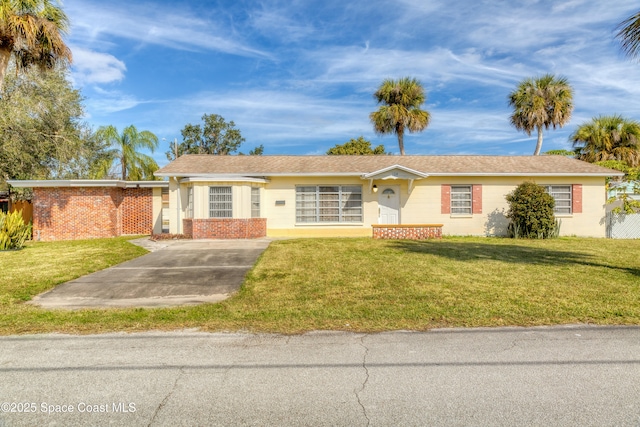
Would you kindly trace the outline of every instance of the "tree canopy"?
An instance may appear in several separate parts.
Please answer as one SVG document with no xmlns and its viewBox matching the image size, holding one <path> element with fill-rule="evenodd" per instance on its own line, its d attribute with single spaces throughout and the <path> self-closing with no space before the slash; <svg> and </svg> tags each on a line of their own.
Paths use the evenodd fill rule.
<svg viewBox="0 0 640 427">
<path fill-rule="evenodd" d="M 621 22 L 617 27 L 618 31 L 616 37 L 621 43 L 622 50 L 631 58 L 638 58 L 640 55 L 640 11 Z"/>
<path fill-rule="evenodd" d="M 158 169 L 158 165 L 152 157 L 138 150 L 145 149 L 154 152 L 158 145 L 158 138 L 152 132 L 145 130 L 140 132 L 133 124 L 123 129 L 122 133 L 119 133 L 116 127 L 110 125 L 99 128 L 95 135 L 97 139 L 107 144 L 111 147 L 107 152 L 107 165 L 113 165 L 118 171 L 119 178 L 123 180 L 151 180 L 155 179 L 153 173 Z"/>
<path fill-rule="evenodd" d="M 540 155 L 543 139 L 543 129 L 562 127 L 570 120 L 573 109 L 573 90 L 565 77 L 557 77 L 551 74 L 547 74 L 536 78 L 527 78 L 520 82 L 515 90 L 508 95 L 509 104 L 514 110 L 511 119 L 511 124 L 519 130 L 523 131 L 530 136 L 533 131 L 537 130 L 538 136 L 534 155 Z"/>
<path fill-rule="evenodd" d="M 178 146 L 178 156 L 186 154 L 202 154 L 225 155 L 232 154 L 236 152 L 245 140 L 242 136 L 240 130 L 236 128 L 233 121 L 226 122 L 222 116 L 215 114 L 204 114 L 202 117 L 203 124 L 187 124 L 181 131 L 183 141 Z M 169 160 L 175 160 L 175 152 L 171 150 L 165 154 Z"/>
<path fill-rule="evenodd" d="M 264 145 L 261 144 L 261 145 L 254 147 L 254 149 L 250 150 L 248 154 L 249 155 L 251 156 L 262 155 L 264 154 Z M 244 153 L 240 152 L 239 155 L 244 155 Z"/>
<path fill-rule="evenodd" d="M 570 157 L 575 157 L 577 152 L 573 151 L 564 149 L 555 149 L 553 150 L 549 150 L 543 153 L 543 154 L 548 155 L 554 155 Z"/>
<path fill-rule="evenodd" d="M 579 159 L 592 163 L 607 160 L 619 160 L 633 167 L 640 166 L 640 122 L 624 118 L 620 115 L 602 115 L 580 125 L 570 138 L 576 150 Z"/>
<path fill-rule="evenodd" d="M 100 150 L 96 143 L 90 138 L 91 132 L 82 119 L 84 114 L 81 93 L 71 87 L 64 70 L 57 68 L 48 72 L 42 72 L 35 67 L 20 74 L 11 72 L 7 74 L 4 86 L 4 93 L 0 100 L 0 181 L 0 185 L 8 179 L 88 178 L 94 161 Z"/>
<path fill-rule="evenodd" d="M 0 92 L 2 87 L 11 56 L 15 59 L 15 63 L 19 70 L 35 65 L 41 68 L 51 69 L 60 64 L 66 65 L 72 61 L 72 55 L 70 50 L 63 39 L 69 25 L 67 16 L 59 5 L 59 0 L 0 0 Z"/>
<path fill-rule="evenodd" d="M 383 145 L 379 145 L 373 149 L 370 141 L 366 140 L 363 136 L 360 136 L 356 139 L 353 138 L 341 145 L 337 144 L 328 150 L 326 154 L 329 155 L 376 155 L 387 154 Z"/>
<path fill-rule="evenodd" d="M 423 87 L 417 79 L 409 77 L 405 77 L 398 80 L 386 79 L 374 94 L 378 104 L 382 104 L 377 111 L 370 114 L 370 118 L 373 124 L 376 133 L 382 135 L 393 133 L 397 135 L 400 154 L 404 156 L 404 131 L 415 132 L 423 131 L 428 125 L 430 121 L 430 116 L 429 112 L 420 108 L 427 98 Z"/>
</svg>

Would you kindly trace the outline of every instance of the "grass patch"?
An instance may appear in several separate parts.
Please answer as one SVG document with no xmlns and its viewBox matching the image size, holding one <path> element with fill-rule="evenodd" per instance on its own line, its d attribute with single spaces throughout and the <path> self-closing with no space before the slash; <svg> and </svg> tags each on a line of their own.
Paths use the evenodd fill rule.
<svg viewBox="0 0 640 427">
<path fill-rule="evenodd" d="M 236 330 L 293 333 L 319 329 L 378 331 L 401 329 L 424 330 L 436 327 L 469 326 L 541 325 L 576 323 L 611 324 L 640 324 L 640 241 L 569 238 L 530 241 L 492 238 L 445 238 L 431 241 L 387 241 L 367 239 L 307 239 L 275 241 L 263 254 L 246 279 L 240 292 L 222 303 L 178 308 L 47 311 L 22 303 L 34 295 L 79 275 L 134 257 L 144 251 L 120 239 L 31 244 L 23 251 L 0 253 L 3 275 L 0 281 L 0 334 L 47 332 L 88 333 L 95 332 L 195 328 L 210 331 Z"/>
</svg>

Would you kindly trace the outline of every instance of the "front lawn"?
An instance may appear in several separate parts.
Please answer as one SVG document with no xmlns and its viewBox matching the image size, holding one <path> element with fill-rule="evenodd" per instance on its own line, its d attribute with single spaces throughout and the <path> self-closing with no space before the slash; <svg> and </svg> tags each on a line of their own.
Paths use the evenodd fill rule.
<svg viewBox="0 0 640 427">
<path fill-rule="evenodd" d="M 319 329 L 374 331 L 403 329 L 422 330 L 438 327 L 465 326 L 542 325 L 577 323 L 612 324 L 640 324 L 640 240 L 617 240 L 566 238 L 543 241 L 534 241 L 488 238 L 449 238 L 422 242 L 362 239 L 306 239 L 274 241 L 248 275 L 241 292 L 222 303 L 162 309 L 118 309 L 67 311 L 45 311 L 22 302 L 32 296 L 79 274 L 136 256 L 144 251 L 120 239 L 32 244 L 20 252 L 0 252 L 0 334 L 47 332 L 85 333 L 126 330 L 199 328 L 208 331 L 259 331 L 293 333 Z"/>
</svg>

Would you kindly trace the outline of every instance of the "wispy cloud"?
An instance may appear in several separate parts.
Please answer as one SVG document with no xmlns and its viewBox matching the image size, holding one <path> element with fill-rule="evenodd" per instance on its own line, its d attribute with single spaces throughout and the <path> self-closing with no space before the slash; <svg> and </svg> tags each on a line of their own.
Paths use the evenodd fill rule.
<svg viewBox="0 0 640 427">
<path fill-rule="evenodd" d="M 321 153 L 334 144 L 362 135 L 395 151 L 397 143 L 394 136 L 376 137 L 368 116 L 377 107 L 371 95 L 384 78 L 417 77 L 426 87 L 432 122 L 425 132 L 407 135 L 407 150 L 411 153 L 474 153 L 529 154 L 535 141 L 510 126 L 507 94 L 524 78 L 545 73 L 564 74 L 575 89 L 573 120 L 564 128 L 546 133 L 543 149 L 568 148 L 568 137 L 578 124 L 598 114 L 618 113 L 638 119 L 640 112 L 640 65 L 624 59 L 614 38 L 614 26 L 639 8 L 636 0 L 618 0 L 615 5 L 591 0 L 529 0 L 521 3 L 508 0 L 459 1 L 439 0 L 326 0 L 318 3 L 304 0 L 263 0 L 259 2 L 173 2 L 157 0 L 125 3 L 121 0 L 106 3 L 93 0 L 67 0 L 65 5 L 73 24 L 71 39 L 76 57 L 74 80 L 87 88 L 87 108 L 99 123 L 134 124 L 172 140 L 186 123 L 196 123 L 204 113 L 216 113 L 236 122 L 251 147 L 264 142 L 267 153 Z"/>
<path fill-rule="evenodd" d="M 109 114 L 131 109 L 146 102 L 137 99 L 133 96 L 116 90 L 105 90 L 95 87 L 93 90 L 95 95 L 87 101 L 88 109 L 99 115 Z"/>
<path fill-rule="evenodd" d="M 116 58 L 112 55 L 93 51 L 80 47 L 71 46 L 74 59 L 72 71 L 74 80 L 78 85 L 82 86 L 86 84 L 97 83 L 101 84 L 121 81 L 125 76 L 126 67 L 124 63 Z"/>
<path fill-rule="evenodd" d="M 321 140 L 332 139 L 343 142 L 364 133 L 372 133 L 367 115 L 360 114 L 364 107 L 362 102 L 345 99 L 334 99 L 330 103 L 312 96 L 293 92 L 269 91 L 259 89 L 224 93 L 210 93 L 204 92 L 179 102 L 185 111 L 197 122 L 201 115 L 206 113 L 217 112 L 228 120 L 233 120 L 247 137 L 259 143 L 265 142 L 272 146 L 301 146 L 307 144 L 309 140 Z"/>
<path fill-rule="evenodd" d="M 181 11 L 158 2 L 137 3 L 112 1 L 108 2 L 81 1 L 67 1 L 67 10 L 72 22 L 71 40 L 80 44 L 82 40 L 93 42 L 104 38 L 115 37 L 126 39 L 144 44 L 157 45 L 179 50 L 208 50 L 243 56 L 269 58 L 269 53 L 242 41 L 242 37 L 232 31 L 232 29 L 218 22 Z"/>
<path fill-rule="evenodd" d="M 276 39 L 286 44 L 291 44 L 296 43 L 309 37 L 317 31 L 312 24 L 304 23 L 284 15 L 281 10 L 260 10 L 251 14 L 251 26 L 261 33 L 262 35 L 271 39 Z"/>
</svg>

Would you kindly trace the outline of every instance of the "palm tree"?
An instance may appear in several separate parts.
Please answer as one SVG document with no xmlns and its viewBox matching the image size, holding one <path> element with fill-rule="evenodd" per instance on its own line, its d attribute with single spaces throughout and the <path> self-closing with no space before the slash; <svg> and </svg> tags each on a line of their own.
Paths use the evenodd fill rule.
<svg viewBox="0 0 640 427">
<path fill-rule="evenodd" d="M 392 133 L 397 135 L 399 147 L 401 156 L 405 154 L 403 141 L 405 130 L 413 132 L 423 131 L 428 125 L 430 121 L 430 115 L 428 111 L 419 109 L 426 99 L 424 88 L 416 78 L 405 77 L 398 80 L 386 79 L 374 94 L 374 98 L 380 103 L 384 104 L 376 111 L 370 114 L 370 118 L 373 124 L 376 133 L 382 135 Z"/>
<path fill-rule="evenodd" d="M 62 38 L 68 28 L 68 19 L 56 0 L 0 0 L 0 92 L 10 60 L 13 55 L 19 68 L 37 65 L 43 68 L 52 68 L 58 63 L 67 64 L 72 61 L 72 54 Z"/>
<path fill-rule="evenodd" d="M 158 146 L 158 137 L 149 131 L 138 131 L 135 126 L 131 125 L 125 128 L 120 135 L 115 126 L 108 126 L 99 128 L 96 135 L 99 140 L 108 143 L 112 148 L 109 152 L 112 165 L 115 161 L 119 167 L 121 179 L 126 180 L 154 179 L 153 173 L 159 168 L 153 157 L 136 151 L 142 148 L 149 149 L 152 153 Z"/>
<path fill-rule="evenodd" d="M 510 121 L 518 130 L 522 130 L 530 136 L 533 130 L 537 128 L 538 136 L 534 155 L 539 155 L 542 146 L 543 136 L 543 129 L 562 127 L 569 121 L 573 110 L 573 91 L 566 78 L 562 77 L 557 78 L 550 73 L 536 78 L 528 78 L 522 81 L 513 92 L 509 94 L 509 105 L 515 109 Z"/>
<path fill-rule="evenodd" d="M 622 50 L 629 56 L 633 58 L 638 58 L 640 55 L 640 11 L 625 20 L 618 25 L 618 32 L 615 37 L 620 40 L 622 46 Z"/>
<path fill-rule="evenodd" d="M 579 159 L 589 162 L 596 162 L 608 160 L 616 160 L 625 162 L 628 166 L 635 167 L 640 166 L 640 122 L 627 119 L 619 115 L 595 117 L 590 121 L 580 125 L 570 138 L 578 154 Z"/>
</svg>

